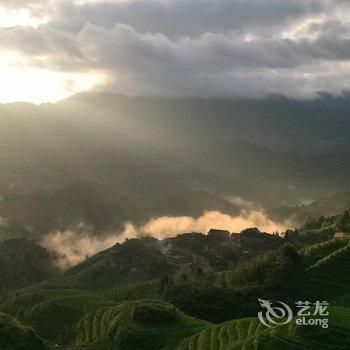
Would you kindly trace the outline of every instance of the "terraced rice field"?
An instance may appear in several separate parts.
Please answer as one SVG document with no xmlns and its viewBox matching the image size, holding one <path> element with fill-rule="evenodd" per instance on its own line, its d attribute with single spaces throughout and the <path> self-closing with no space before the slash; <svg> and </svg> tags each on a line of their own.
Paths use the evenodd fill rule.
<svg viewBox="0 0 350 350">
<path fill-rule="evenodd" d="M 102 289 L 97 291 L 96 294 L 103 297 L 107 298 L 113 301 L 132 300 L 150 298 L 157 298 L 160 294 L 160 285 L 158 280 L 152 280 L 150 281 L 137 283 L 130 285 L 123 286 L 115 288 Z"/>
<path fill-rule="evenodd" d="M 116 307 L 103 308 L 96 310 L 91 311 L 85 314 L 83 318 L 80 319 L 76 328 L 77 340 L 76 338 L 77 343 L 82 344 L 87 344 L 99 342 L 103 341 L 113 329 L 117 326 L 116 323 L 121 310 L 120 306 L 114 306 Z"/>
<path fill-rule="evenodd" d="M 350 240 L 347 237 L 342 239 L 333 239 L 319 244 L 313 245 L 302 250 L 301 253 L 303 256 L 306 263 L 310 265 L 316 264 L 319 261 L 330 255 L 340 249 L 348 245 Z"/>
<path fill-rule="evenodd" d="M 303 350 L 314 350 L 345 349 L 350 339 L 345 330 L 339 329 L 323 330 L 325 337 L 318 338 L 315 334 L 320 331 L 314 327 L 297 327 L 292 321 L 289 325 L 278 326 L 275 328 L 268 328 L 263 326 L 257 318 L 247 318 L 227 322 L 219 325 L 209 327 L 200 333 L 186 339 L 181 344 L 176 350 L 241 350 L 264 349 Z M 346 316 L 350 315 L 348 310 Z"/>
<path fill-rule="evenodd" d="M 112 304 L 108 300 L 101 297 L 88 294 L 81 292 L 69 290 L 50 290 L 37 293 L 31 293 L 20 296 L 9 301 L 3 305 L 3 309 L 10 314 L 14 315 L 25 324 L 34 327 L 39 335 L 54 342 L 63 343 L 69 343 L 75 336 L 74 326 L 79 320 L 82 314 L 91 310 L 97 309 Z"/>
<path fill-rule="evenodd" d="M 266 331 L 266 327 L 261 324 L 257 319 L 249 318 L 250 319 L 245 319 L 228 322 L 208 328 L 201 332 L 185 340 L 177 350 L 217 350 L 230 349 L 241 344 L 241 349 L 248 349 L 258 334 L 262 332 Z"/>
<path fill-rule="evenodd" d="M 323 299 L 321 300 L 326 300 L 336 305 L 350 306 L 350 244 L 343 247 L 326 256 L 310 267 L 307 272 L 307 278 L 315 293 L 317 295 Z"/>
<path fill-rule="evenodd" d="M 208 328 L 200 333 L 193 336 L 185 340 L 176 350 L 244 350 L 272 348 L 291 349 L 311 349 L 316 350 L 318 347 L 307 346 L 303 338 L 295 335 L 295 324 L 291 324 L 287 326 L 282 326 L 272 329 L 263 326 L 257 318 L 245 318 L 228 322 Z"/>
</svg>

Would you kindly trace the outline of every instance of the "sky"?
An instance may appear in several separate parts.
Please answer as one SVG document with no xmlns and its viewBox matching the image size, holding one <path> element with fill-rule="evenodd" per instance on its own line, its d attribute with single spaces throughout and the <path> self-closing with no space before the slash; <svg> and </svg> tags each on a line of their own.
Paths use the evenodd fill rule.
<svg viewBox="0 0 350 350">
<path fill-rule="evenodd" d="M 288 97 L 302 99 L 316 98 L 321 91 L 337 95 L 350 88 L 350 1 L 342 0 L 89 0 L 82 1 L 66 0 L 0 0 L 0 102 L 27 101 L 35 103 L 56 101 L 82 91 L 105 91 L 136 95 L 192 96 L 203 97 L 263 98 L 272 94 L 281 94 Z"/>
</svg>

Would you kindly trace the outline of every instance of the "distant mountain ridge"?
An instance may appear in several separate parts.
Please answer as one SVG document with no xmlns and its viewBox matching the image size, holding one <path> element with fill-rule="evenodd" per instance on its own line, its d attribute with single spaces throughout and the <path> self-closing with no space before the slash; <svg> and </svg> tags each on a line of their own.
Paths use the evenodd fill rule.
<svg viewBox="0 0 350 350">
<path fill-rule="evenodd" d="M 76 110 L 76 104 L 83 108 L 84 112 L 110 112 L 117 117 L 127 113 L 137 122 L 141 118 L 146 119 L 149 123 L 158 122 L 165 126 L 169 122 L 181 129 L 181 126 L 189 128 L 196 136 L 196 129 L 201 134 L 207 133 L 213 137 L 220 137 L 224 139 L 235 139 L 241 141 L 249 140 L 252 144 L 273 150 L 292 151 L 307 153 L 337 153 L 350 151 L 349 133 L 350 117 L 349 113 L 350 105 L 350 93 L 344 92 L 343 96 L 339 97 L 323 94 L 319 98 L 312 100 L 294 100 L 279 96 L 276 96 L 261 100 L 245 99 L 217 99 L 148 97 L 134 96 L 126 96 L 108 93 L 82 93 L 58 102 L 57 105 L 72 111 Z M 170 120 L 176 117 L 176 121 Z"/>
<path fill-rule="evenodd" d="M 190 190 L 203 189 L 221 196 L 234 195 L 270 205 L 277 200 L 296 203 L 303 199 L 318 197 L 320 187 L 326 196 L 349 189 L 350 181 L 347 175 L 350 170 L 350 119 L 348 115 L 350 96 L 336 97 L 325 96 L 312 101 L 295 101 L 282 98 L 273 98 L 265 100 L 185 99 L 146 97 L 130 97 L 113 94 L 100 94 L 86 93 L 52 104 L 33 105 L 20 103 L 0 105 L 0 168 L 4 169 L 0 175 L 0 194 L 31 192 L 40 189 L 56 189 L 81 179 L 118 186 L 128 196 L 144 202 L 155 195 Z"/>
<path fill-rule="evenodd" d="M 283 221 L 288 220 L 296 224 L 296 225 L 300 225 L 310 218 L 316 219 L 322 216 L 329 216 L 349 210 L 350 206 L 350 192 L 343 192 L 327 197 L 323 197 L 314 201 L 310 203 L 297 206 L 283 206 L 272 208 L 268 211 L 269 216 L 273 219 Z"/>
<path fill-rule="evenodd" d="M 102 236 L 107 233 L 122 231 L 126 222 L 132 222 L 135 226 L 144 224 L 153 217 L 170 216 L 186 216 L 200 217 L 206 211 L 217 211 L 230 215 L 238 215 L 240 211 L 239 207 L 227 201 L 204 190 L 188 191 L 180 191 L 173 193 L 159 193 L 142 201 L 138 198 L 128 196 L 123 190 L 116 186 L 85 181 L 77 181 L 57 190 L 49 191 L 39 191 L 22 195 L 17 194 L 5 196 L 0 204 L 0 215 L 6 223 L 0 229 L 0 235 L 9 237 L 21 234 L 26 234 L 37 239 L 51 232 L 70 230 L 83 231 L 94 236 Z"/>
</svg>

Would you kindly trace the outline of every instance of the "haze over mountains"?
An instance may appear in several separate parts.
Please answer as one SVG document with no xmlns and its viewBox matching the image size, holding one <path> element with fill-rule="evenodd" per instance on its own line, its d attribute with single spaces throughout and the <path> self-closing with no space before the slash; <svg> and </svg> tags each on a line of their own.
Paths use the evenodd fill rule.
<svg viewBox="0 0 350 350">
<path fill-rule="evenodd" d="M 213 99 L 209 100 L 145 97 L 127 97 L 122 95 L 86 93 L 52 104 L 33 105 L 21 103 L 0 105 L 0 163 L 3 170 L 0 179 L 1 193 L 20 192 L 30 192 L 40 189 L 56 189 L 81 179 L 113 185 L 130 199 L 136 199 L 141 205 L 153 198 L 182 191 L 203 189 L 221 196 L 238 196 L 267 205 L 294 203 L 329 195 L 346 190 L 349 185 L 350 120 L 348 116 L 350 96 L 336 97 L 325 95 L 318 99 L 307 101 L 299 101 L 278 97 L 262 100 L 233 100 Z"/>
</svg>

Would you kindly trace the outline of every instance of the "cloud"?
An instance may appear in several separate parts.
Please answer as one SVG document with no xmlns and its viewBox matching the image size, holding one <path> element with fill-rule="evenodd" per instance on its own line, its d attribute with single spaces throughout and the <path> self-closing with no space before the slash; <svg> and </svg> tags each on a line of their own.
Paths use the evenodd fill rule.
<svg viewBox="0 0 350 350">
<path fill-rule="evenodd" d="M 127 0 L 45 0 L 0 0 L 0 6 L 9 10 L 25 10 L 31 12 L 32 16 L 40 16 L 44 13 L 51 15 L 50 21 L 52 26 L 78 31 L 87 23 L 111 29 L 115 24 L 122 23 L 132 26 L 136 31 L 144 33 L 162 33 L 170 37 L 186 35 L 191 36 L 200 35 L 204 32 L 219 33 L 249 27 L 271 27 L 287 23 L 294 19 L 304 18 L 313 14 L 318 14 L 327 8 L 327 1 L 317 0 L 300 1 L 296 0 L 251 0 L 247 1 L 241 0 Z"/>
<path fill-rule="evenodd" d="M 17 0 L 12 6 L 32 8 L 40 5 L 50 15 L 46 23 L 35 27 L 16 27 L 0 29 L 0 48 L 4 51 L 15 51 L 23 56 L 27 65 L 38 66 L 60 71 L 79 71 L 98 70 L 110 76 L 108 90 L 131 94 L 219 97 L 263 97 L 270 94 L 280 94 L 300 98 L 315 97 L 320 90 L 339 95 L 344 89 L 349 89 L 350 32 L 349 20 L 345 14 L 350 5 L 343 1 L 251 0 L 171 0 L 87 1 L 31 1 L 27 4 Z"/>
<path fill-rule="evenodd" d="M 327 7 L 325 1 L 313 0 L 304 2 L 296 0 L 251 0 L 247 1 L 239 0 L 131 0 L 127 1 L 87 1 L 83 4 L 70 1 L 61 2 L 55 16 L 52 20 L 53 25 L 79 31 L 88 23 L 106 28 L 111 28 L 118 24 L 124 24 L 132 27 L 139 33 L 161 33 L 172 38 L 185 35 L 190 37 L 202 35 L 204 32 L 219 33 L 250 28 L 273 27 L 289 23 L 294 19 L 301 19 L 313 14 L 318 14 Z"/>
<path fill-rule="evenodd" d="M 225 199 L 235 205 L 241 208 L 250 209 L 252 209 L 256 207 L 256 205 L 254 202 L 250 201 L 248 201 L 240 197 L 236 196 L 226 196 Z"/>
<path fill-rule="evenodd" d="M 124 232 L 120 234 L 113 234 L 103 237 L 97 237 L 91 236 L 91 234 L 72 231 L 71 230 L 65 231 L 59 231 L 45 235 L 41 241 L 40 244 L 45 247 L 50 251 L 55 253 L 56 257 L 56 262 L 62 269 L 66 269 L 83 261 L 87 258 L 101 251 L 111 247 L 115 244 L 124 242 L 126 238 L 135 237 L 134 232 L 128 229 L 129 224 L 126 224 Z"/>
<path fill-rule="evenodd" d="M 76 39 L 73 35 L 67 32 L 47 27 L 40 27 L 38 28 L 16 26 L 12 28 L 3 28 L 0 32 L 0 39 L 1 45 L 9 50 L 16 50 L 26 55 L 35 57 L 38 56 L 48 56 L 46 55 L 56 56 L 60 58 L 67 56 L 71 59 L 73 59 L 81 56 Z"/>
<path fill-rule="evenodd" d="M 260 230 L 269 232 L 282 231 L 286 229 L 285 225 L 277 223 L 269 219 L 264 212 L 254 210 L 250 211 L 242 211 L 239 216 L 232 216 L 215 211 L 205 212 L 200 218 L 186 217 L 161 217 L 152 219 L 145 225 L 134 231 L 144 234 L 151 235 L 160 239 L 175 236 L 178 234 L 186 232 L 198 232 L 207 233 L 211 228 L 224 229 L 237 233 L 247 228 L 252 227 L 258 227 Z M 130 226 L 126 228 L 130 233 Z"/>
<path fill-rule="evenodd" d="M 275 38 L 255 38 L 248 40 L 237 33 L 220 34 L 206 33 L 195 39 L 184 37 L 172 40 L 163 34 L 140 34 L 131 27 L 123 24 L 107 29 L 87 24 L 79 34 L 79 39 L 84 49 L 85 56 L 96 65 L 114 72 L 116 79 L 114 86 L 119 92 L 142 94 L 156 94 L 208 96 L 262 97 L 266 95 L 281 93 L 292 97 L 314 96 L 319 90 L 339 94 L 345 88 L 349 88 L 349 77 L 345 73 L 349 71 L 348 62 L 350 57 L 349 38 L 333 38 L 320 35 L 316 40 Z"/>
<path fill-rule="evenodd" d="M 47 16 L 55 2 L 57 3 L 57 1 L 45 0 L 9 0 L 11 1 L 5 0 L 0 0 L 0 7 L 9 11 L 17 12 L 17 13 L 25 11 L 34 17 L 41 18 Z"/>
<path fill-rule="evenodd" d="M 243 210 L 239 216 L 232 216 L 215 211 L 211 211 L 205 212 L 200 218 L 195 218 L 187 216 L 179 217 L 162 217 L 154 218 L 141 227 L 136 226 L 130 222 L 125 223 L 123 231 L 114 233 L 101 237 L 95 237 L 90 234 L 72 231 L 56 232 L 45 235 L 40 243 L 51 251 L 55 252 L 58 258 L 57 263 L 64 269 L 84 261 L 87 257 L 109 248 L 115 244 L 124 242 L 126 238 L 133 238 L 146 235 L 150 235 L 159 239 L 176 236 L 178 234 L 189 232 L 199 232 L 206 233 L 212 228 L 225 229 L 236 233 L 250 227 L 258 227 L 260 230 L 268 232 L 281 232 L 287 229 L 287 225 L 271 221 L 263 211 L 251 210 Z"/>
</svg>

